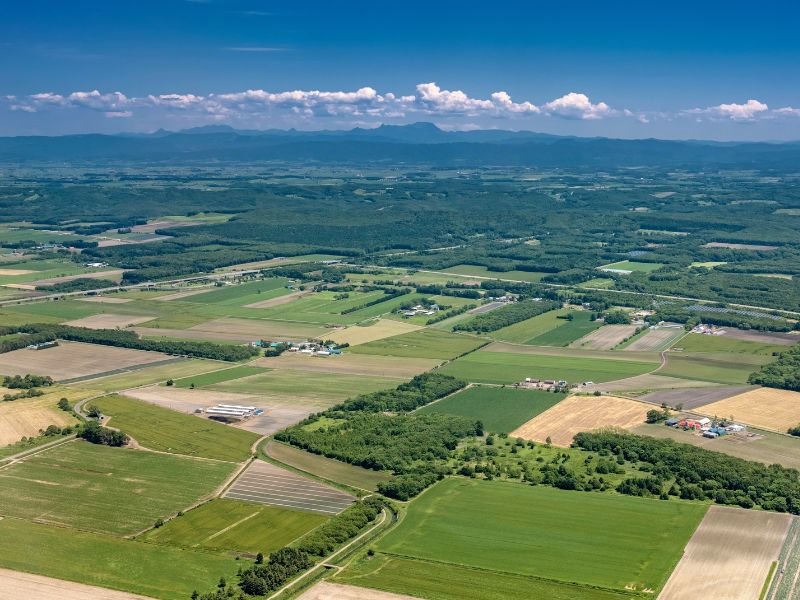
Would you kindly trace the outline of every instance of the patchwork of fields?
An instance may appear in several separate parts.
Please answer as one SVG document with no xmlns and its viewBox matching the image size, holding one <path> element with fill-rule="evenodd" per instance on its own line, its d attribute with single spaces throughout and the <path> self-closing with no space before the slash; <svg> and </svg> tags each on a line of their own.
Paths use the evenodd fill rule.
<svg viewBox="0 0 800 600">
<path fill-rule="evenodd" d="M 401 523 L 376 544 L 376 557 L 364 557 L 357 564 L 335 577 L 336 581 L 424 597 L 436 590 L 435 598 L 456 599 L 476 597 L 473 591 L 487 586 L 477 585 L 477 576 L 491 583 L 484 598 L 492 598 L 488 590 L 509 590 L 507 598 L 611 598 L 632 590 L 656 592 L 663 586 L 706 509 L 703 505 L 604 495 L 582 494 L 548 488 L 450 478 L 441 482 L 414 501 Z M 472 569 L 474 577 L 459 577 Z"/>
</svg>

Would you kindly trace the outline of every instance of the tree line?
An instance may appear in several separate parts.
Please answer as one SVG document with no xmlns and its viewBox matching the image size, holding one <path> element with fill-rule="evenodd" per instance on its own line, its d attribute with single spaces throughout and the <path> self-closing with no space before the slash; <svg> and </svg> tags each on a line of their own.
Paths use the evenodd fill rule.
<svg viewBox="0 0 800 600">
<path fill-rule="evenodd" d="M 456 324 L 454 330 L 482 333 L 491 332 L 545 313 L 560 307 L 559 303 L 543 300 L 539 301 L 533 300 L 525 300 L 519 302 L 506 305 L 487 313 L 480 314 L 465 322 Z"/>
</svg>

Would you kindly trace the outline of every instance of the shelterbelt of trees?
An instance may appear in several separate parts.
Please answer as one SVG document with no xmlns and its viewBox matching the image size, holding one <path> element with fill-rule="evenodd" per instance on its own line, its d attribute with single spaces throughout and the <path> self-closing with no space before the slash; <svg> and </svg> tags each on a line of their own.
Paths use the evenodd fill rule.
<svg viewBox="0 0 800 600">
<path fill-rule="evenodd" d="M 378 491 L 389 497 L 405 500 L 416 495 L 450 471 L 446 463 L 461 438 L 482 434 L 482 425 L 466 418 L 440 414 L 418 415 L 410 412 L 435 400 L 454 393 L 465 386 L 466 382 L 438 373 L 430 372 L 414 377 L 410 382 L 402 384 L 395 389 L 357 396 L 276 434 L 276 438 L 311 452 L 370 469 L 393 471 L 397 476 L 393 481 L 380 484 Z M 312 429 L 311 424 L 320 425 Z"/>
<path fill-rule="evenodd" d="M 18 326 L 0 327 L 0 335 L 23 333 L 28 335 L 0 342 L 0 353 L 7 352 L 27 347 L 28 345 L 58 340 L 65 340 L 141 350 L 154 351 L 175 355 L 214 359 L 233 362 L 253 357 L 259 353 L 258 349 L 247 346 L 224 345 L 203 341 L 178 341 L 141 339 L 136 332 L 111 329 L 91 329 L 55 324 L 27 324 Z"/>
</svg>

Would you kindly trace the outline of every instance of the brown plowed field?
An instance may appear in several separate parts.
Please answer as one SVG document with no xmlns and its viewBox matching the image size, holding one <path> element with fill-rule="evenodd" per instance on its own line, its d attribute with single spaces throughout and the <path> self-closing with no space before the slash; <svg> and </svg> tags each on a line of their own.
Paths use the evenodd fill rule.
<svg viewBox="0 0 800 600">
<path fill-rule="evenodd" d="M 73 342 L 60 341 L 57 347 L 40 350 L 21 349 L 0 355 L 0 373 L 7 375 L 23 375 L 30 373 L 50 376 L 57 380 L 65 380 L 97 374 L 139 365 L 163 361 L 169 359 L 168 355 L 161 353 Z"/>
<path fill-rule="evenodd" d="M 758 599 L 771 565 L 778 557 L 792 519 L 790 515 L 776 513 L 715 506 L 711 506 L 703 520 L 686 547 L 682 558 L 659 596 L 659 600 L 694 600 L 700 598 L 737 599 Z"/>
<path fill-rule="evenodd" d="M 607 427 L 631 428 L 644 423 L 646 412 L 652 408 L 644 403 L 624 398 L 612 396 L 571 396 L 543 413 L 535 417 L 510 433 L 511 437 L 517 437 L 544 443 L 549 436 L 554 445 L 566 447 L 572 443 L 575 433 Z"/>
<path fill-rule="evenodd" d="M 598 350 L 610 350 L 635 333 L 637 326 L 633 325 L 605 325 L 570 344 L 571 347 Z"/>
<path fill-rule="evenodd" d="M 119 591 L 103 588 L 5 569 L 0 569 L 0 600 L 55 600 L 151 600 L 150 598 Z"/>
</svg>

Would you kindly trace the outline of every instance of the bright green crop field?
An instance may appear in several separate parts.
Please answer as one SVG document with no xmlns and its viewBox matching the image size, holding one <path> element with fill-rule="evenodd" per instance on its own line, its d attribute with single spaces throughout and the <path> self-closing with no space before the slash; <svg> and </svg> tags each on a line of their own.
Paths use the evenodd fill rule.
<svg viewBox="0 0 800 600">
<path fill-rule="evenodd" d="M 492 571 L 499 575 L 508 574 L 542 578 L 554 583 L 565 582 L 623 592 L 629 590 L 659 592 L 683 553 L 683 549 L 705 513 L 706 505 L 675 501 L 670 502 L 609 494 L 587 494 L 541 486 L 533 487 L 510 483 L 448 478 L 424 493 L 410 505 L 406 517 L 375 546 L 379 556 L 408 558 Z M 383 571 L 375 569 L 353 581 L 363 585 L 382 587 Z M 426 584 L 415 568 L 405 573 L 406 591 L 418 596 L 413 590 Z M 473 597 L 463 587 L 457 585 L 436 598 L 458 598 Z M 520 588 L 527 589 L 525 579 L 519 579 Z"/>
<path fill-rule="evenodd" d="M 150 526 L 159 518 L 174 513 L 213 491 L 235 469 L 234 464 L 95 445 L 80 440 L 50 449 L 0 470 L 0 513 L 7 516 L 42 520 L 53 524 L 116 534 L 130 534 Z"/>
<path fill-rule="evenodd" d="M 194 295 L 183 300 L 186 302 L 193 303 L 214 304 L 226 306 L 241 306 L 266 300 L 290 293 L 286 287 L 288 280 L 284 278 L 273 278 L 222 287 L 205 293 Z"/>
<path fill-rule="evenodd" d="M 560 319 L 561 324 L 554 328 L 538 336 L 528 340 L 527 344 L 543 346 L 566 346 L 597 329 L 601 327 L 604 323 L 597 321 L 590 321 L 591 313 L 582 311 L 573 311 L 571 320 Z"/>
<path fill-rule="evenodd" d="M 208 552 L 149 544 L 102 535 L 8 518 L 0 520 L 0 566 L 6 568 L 135 593 L 165 600 L 186 600 L 194 590 L 209 590 L 214 588 L 221 575 L 232 581 L 241 563 L 231 558 Z M 83 503 L 75 503 L 73 509 L 78 510 Z"/>
<path fill-rule="evenodd" d="M 111 417 L 110 425 L 128 434 L 145 448 L 185 455 L 237 462 L 247 459 L 250 455 L 250 448 L 259 436 L 255 433 L 221 424 L 211 420 L 175 411 L 137 400 L 115 395 L 106 397 L 90 402 L 101 409 L 104 414 Z"/>
<path fill-rule="evenodd" d="M 442 372 L 475 383 L 509 384 L 521 381 L 528 377 L 543 379 L 563 379 L 569 382 L 581 382 L 585 381 L 604 382 L 630 377 L 652 371 L 657 367 L 657 363 L 651 362 L 598 358 L 579 356 L 554 356 L 542 354 L 478 351 L 450 363 L 441 368 Z"/>
<path fill-rule="evenodd" d="M 494 339 L 515 343 L 519 343 L 524 344 L 537 337 L 562 325 L 565 321 L 557 317 L 567 315 L 568 310 L 554 310 L 500 329 L 489 334 Z"/>
<path fill-rule="evenodd" d="M 674 345 L 688 352 L 757 354 L 771 356 L 775 352 L 781 352 L 786 350 L 789 346 L 783 345 L 749 341 L 727 337 L 726 336 L 706 335 L 689 333 L 682 338 Z"/>
<path fill-rule="evenodd" d="M 524 423 L 558 403 L 564 398 L 564 394 L 556 394 L 539 390 L 527 390 L 511 388 L 473 386 L 420 409 L 418 413 L 441 413 L 462 416 L 481 421 L 486 431 L 497 433 L 509 433 Z"/>
<path fill-rule="evenodd" d="M 658 371 L 658 375 L 663 375 L 695 380 L 726 384 L 743 384 L 747 383 L 748 376 L 761 365 L 772 360 L 772 356 L 739 354 L 685 353 L 671 352 L 667 354 L 668 360 L 666 367 Z"/>
<path fill-rule="evenodd" d="M 304 512 L 225 499 L 215 499 L 170 521 L 163 527 L 151 530 L 140 539 L 156 543 L 190 548 L 197 547 L 219 552 L 232 551 L 254 554 L 261 552 L 266 555 L 289 544 L 327 520 L 325 516 Z"/>
<path fill-rule="evenodd" d="M 359 354 L 369 354 L 391 356 L 442 359 L 451 359 L 473 350 L 485 344 L 485 341 L 471 336 L 451 333 L 434 329 L 423 329 L 416 331 L 378 340 L 355 346 L 347 351 Z"/>
</svg>

